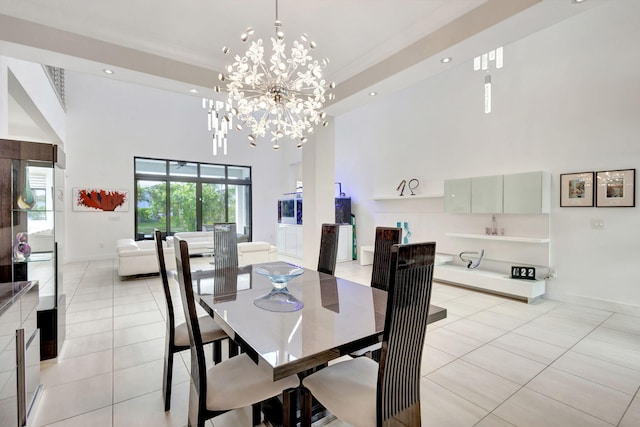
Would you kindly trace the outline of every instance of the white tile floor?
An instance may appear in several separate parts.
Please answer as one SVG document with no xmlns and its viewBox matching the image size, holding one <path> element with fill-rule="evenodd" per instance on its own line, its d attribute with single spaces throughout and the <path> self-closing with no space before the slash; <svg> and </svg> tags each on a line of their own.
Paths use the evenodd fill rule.
<svg viewBox="0 0 640 427">
<path fill-rule="evenodd" d="M 640 426 L 640 317 L 545 300 L 533 305 L 450 286 L 435 283 L 431 301 L 448 309 L 448 318 L 429 326 L 423 358 L 422 401 L 423 424 L 431 426 Z M 164 332 L 164 303 L 159 277 L 149 277 L 123 281 L 119 280 L 112 260 L 65 265 L 64 290 L 67 295 L 67 338 L 58 360 L 42 362 L 43 393 L 30 425 L 37 427 L 185 426 L 188 385 L 188 352 L 176 358 L 171 412 L 164 412 L 161 394 Z M 337 275 L 365 284 L 370 281 L 371 268 L 354 263 L 338 263 Z M 216 418 L 209 424 L 218 427 L 250 426 L 250 413 L 246 410 L 232 412 Z M 341 421 L 333 421 L 331 427 L 346 426 Z"/>
</svg>

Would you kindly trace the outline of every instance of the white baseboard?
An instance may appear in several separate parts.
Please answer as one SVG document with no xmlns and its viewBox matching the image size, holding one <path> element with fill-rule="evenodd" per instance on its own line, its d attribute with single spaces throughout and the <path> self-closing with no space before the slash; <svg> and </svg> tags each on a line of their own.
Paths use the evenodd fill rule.
<svg viewBox="0 0 640 427">
<path fill-rule="evenodd" d="M 566 294 L 562 299 L 558 298 L 553 298 L 563 302 L 587 306 L 593 308 L 640 317 L 640 307 L 628 304 L 591 298 L 572 294 Z"/>
</svg>

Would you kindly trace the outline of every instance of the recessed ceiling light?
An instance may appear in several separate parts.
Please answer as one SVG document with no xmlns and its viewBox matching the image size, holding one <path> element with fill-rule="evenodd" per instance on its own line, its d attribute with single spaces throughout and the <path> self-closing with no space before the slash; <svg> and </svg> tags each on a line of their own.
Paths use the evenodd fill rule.
<svg viewBox="0 0 640 427">
<path fill-rule="evenodd" d="M 198 93 L 198 90 L 194 88 L 190 89 L 189 88 L 189 93 L 195 94 Z"/>
<path fill-rule="evenodd" d="M 376 96 L 377 94 L 377 92 L 373 91 L 371 92 L 369 92 L 369 96 Z"/>
<path fill-rule="evenodd" d="M 445 57 L 440 60 L 441 63 L 448 63 L 452 61 L 452 58 L 450 57 Z"/>
<path fill-rule="evenodd" d="M 584 2 L 586 0 L 572 0 L 572 3 L 577 4 Z"/>
<path fill-rule="evenodd" d="M 106 74 L 110 74 L 108 75 L 114 74 L 114 71 L 110 69 L 103 69 L 103 72 Z"/>
</svg>

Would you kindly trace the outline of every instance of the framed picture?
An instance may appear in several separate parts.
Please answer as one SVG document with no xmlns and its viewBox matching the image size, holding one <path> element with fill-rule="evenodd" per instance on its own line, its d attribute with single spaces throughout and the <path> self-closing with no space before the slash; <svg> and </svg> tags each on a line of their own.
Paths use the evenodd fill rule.
<svg viewBox="0 0 640 427">
<path fill-rule="evenodd" d="M 594 207 L 594 192 L 593 190 L 594 172 L 579 172 L 581 173 L 561 174 L 560 177 L 560 183 L 561 187 L 560 196 L 560 207 Z"/>
<path fill-rule="evenodd" d="M 627 169 L 625 170 L 601 171 L 596 173 L 596 192 L 597 196 L 596 207 L 635 207 L 635 169 Z"/>
</svg>

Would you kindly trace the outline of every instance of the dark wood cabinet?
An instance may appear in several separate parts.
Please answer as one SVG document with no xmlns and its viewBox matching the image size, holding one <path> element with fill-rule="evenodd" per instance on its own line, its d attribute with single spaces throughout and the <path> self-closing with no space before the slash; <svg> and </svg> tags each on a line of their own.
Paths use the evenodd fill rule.
<svg viewBox="0 0 640 427">
<path fill-rule="evenodd" d="M 56 144 L 0 139 L 0 283 L 38 280 L 40 284 L 39 290 L 38 323 L 40 330 L 40 358 L 44 359 L 56 358 L 64 340 L 64 296 L 60 292 L 62 284 L 62 245 L 64 208 L 62 204 L 65 158 L 64 152 Z"/>
</svg>

